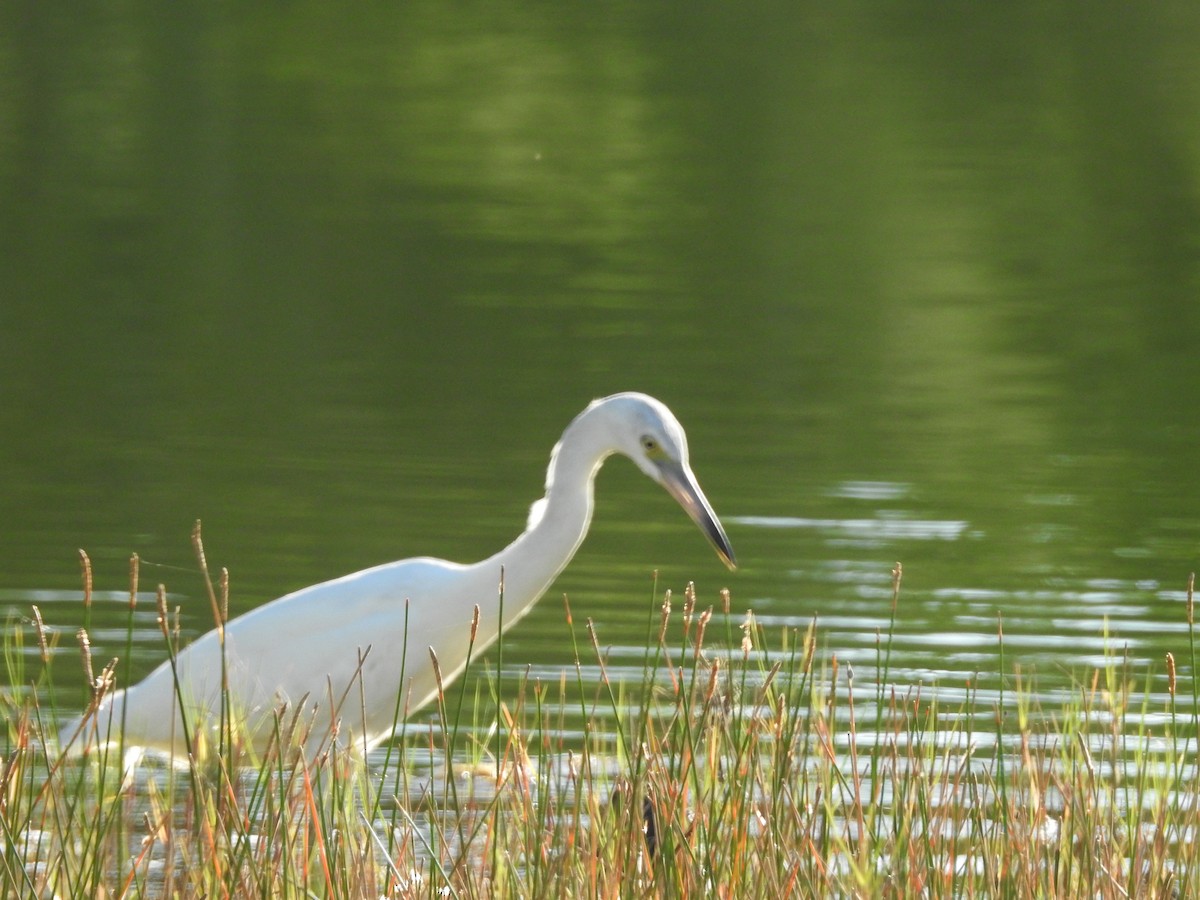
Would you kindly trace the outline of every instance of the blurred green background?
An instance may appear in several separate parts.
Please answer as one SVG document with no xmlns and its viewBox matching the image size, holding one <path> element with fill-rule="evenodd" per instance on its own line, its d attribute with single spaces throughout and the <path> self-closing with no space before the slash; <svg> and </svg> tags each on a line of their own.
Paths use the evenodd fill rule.
<svg viewBox="0 0 1200 900">
<path fill-rule="evenodd" d="M 1181 590 L 1200 548 L 1197 484 L 1200 378 L 1200 10 L 1193 4 L 527 4 L 121 3 L 74 6 L 17 2 L 0 11 L 0 603 L 19 619 L 35 601 L 69 639 L 79 619 L 77 547 L 92 554 L 98 590 L 122 591 L 130 552 L 142 555 L 144 588 L 165 581 L 195 632 L 210 624 L 187 536 L 202 517 L 211 563 L 231 569 L 235 613 L 298 587 L 390 559 L 427 554 L 468 561 L 491 554 L 519 533 L 560 429 L 593 397 L 634 388 L 664 399 L 689 429 L 694 465 L 744 564 L 728 576 L 683 515 L 625 462 L 604 469 L 593 533 L 548 600 L 514 634 L 505 661 L 564 664 L 561 592 L 614 643 L 642 640 L 652 569 L 673 589 L 694 578 L 706 603 L 723 587 L 774 623 L 825 619 L 832 646 L 864 659 L 889 611 L 892 561 L 906 564 L 901 653 L 906 677 L 935 680 L 989 665 L 998 613 L 1012 623 L 1010 658 L 1059 673 L 1090 660 L 1107 618 L 1143 666 L 1182 640 Z M 96 644 L 116 653 L 123 606 L 99 612 Z M 140 672 L 163 658 L 148 610 Z"/>
</svg>

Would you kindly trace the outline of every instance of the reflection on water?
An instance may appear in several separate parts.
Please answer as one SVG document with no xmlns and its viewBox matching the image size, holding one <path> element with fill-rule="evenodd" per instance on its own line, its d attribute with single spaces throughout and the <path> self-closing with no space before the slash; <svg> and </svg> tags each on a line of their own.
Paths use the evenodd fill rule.
<svg viewBox="0 0 1200 900">
<path fill-rule="evenodd" d="M 1185 594 L 1152 581 L 1054 575 L 1029 588 L 927 585 L 909 571 L 898 595 L 888 559 L 930 544 L 986 548 L 991 536 L 965 522 L 930 518 L 920 506 L 906 507 L 907 489 L 877 485 L 817 492 L 847 500 L 846 517 L 737 516 L 741 541 L 754 545 L 754 534 L 802 535 L 812 558 L 794 560 L 779 585 L 795 585 L 790 595 L 737 597 L 725 615 L 718 597 L 698 597 L 695 615 L 711 605 L 705 651 L 722 660 L 724 717 L 769 728 L 777 709 L 761 700 L 768 681 L 783 691 L 802 676 L 797 646 L 815 619 L 818 643 L 811 693 L 793 712 L 811 722 L 815 705 L 837 698 L 842 710 L 827 737 L 827 751 L 809 747 L 803 770 L 815 777 L 828 752 L 862 795 L 886 806 L 900 801 L 905 779 L 926 779 L 928 810 L 943 837 L 970 837 L 972 828 L 1012 828 L 993 818 L 1001 797 L 993 781 L 1000 765 L 1028 773 L 1032 767 L 1046 783 L 1036 795 L 1012 787 L 1008 800 L 1041 810 L 1037 840 L 1053 845 L 1075 802 L 1056 786 L 1072 753 L 1084 754 L 1095 779 L 1185 784 L 1196 775 L 1194 726 L 1157 679 L 1159 648 L 1186 643 Z M 488 809 L 497 791 L 492 689 L 536 757 L 503 772 L 506 791 L 525 791 L 586 827 L 592 814 L 606 814 L 630 769 L 611 722 L 637 720 L 643 707 L 665 733 L 678 712 L 677 695 L 694 647 L 678 634 L 684 610 L 677 597 L 665 646 L 654 647 L 661 596 L 638 624 L 608 631 L 605 610 L 598 611 L 595 646 L 560 620 L 554 638 L 561 647 L 577 641 L 580 660 L 538 661 L 521 624 L 513 631 L 498 678 L 488 657 L 447 694 L 446 719 L 435 708 L 422 711 L 400 729 L 396 747 L 378 747 L 367 760 L 379 806 L 357 795 L 357 816 L 370 822 L 380 865 L 386 865 L 395 847 L 414 847 L 423 868 L 404 875 L 415 886 L 432 859 L 461 857 L 486 866 Z M 145 593 L 131 615 L 128 592 L 95 592 L 91 614 L 97 642 L 122 648 L 132 621 L 131 647 L 144 660 L 161 658 L 162 637 Z M 1123 670 L 1145 688 L 1133 710 L 1089 709 L 1090 729 L 1065 748 L 1055 730 L 1094 696 L 1096 671 Z M 11 615 L 35 602 L 48 622 L 69 623 L 81 615 L 78 591 L 8 591 L 0 599 Z M 1106 794 L 1117 816 L 1136 809 L 1149 816 L 1159 801 L 1191 802 L 1186 788 Z M 152 760 L 135 771 L 137 797 L 162 794 L 174 774 Z M 58 626 L 54 666 L 60 688 L 78 663 L 69 627 Z M 924 709 L 936 727 L 921 732 L 885 727 L 899 709 Z M 171 595 L 171 606 L 192 607 L 184 640 L 205 629 L 194 597 Z M 144 871 L 152 884 L 171 864 L 154 845 Z M 830 825 L 854 841 L 862 823 L 840 811 Z M 881 747 L 899 758 L 876 773 L 866 759 Z M 1148 821 L 1145 839 L 1175 845 L 1187 835 L 1161 834 Z M 751 652 L 741 650 L 748 608 L 754 610 Z M 873 518 L 862 515 L 862 502 L 889 504 Z M 25 643 L 26 666 L 36 670 L 37 645 Z M 247 771 L 243 790 L 253 796 L 259 774 Z M 448 732 L 458 736 L 452 758 L 443 751 Z M 756 782 L 749 788 L 762 804 L 772 800 Z M 132 838 L 151 837 L 139 818 Z M 247 847 L 261 839 L 251 822 Z M 581 781 L 580 761 L 586 757 L 589 775 Z M 797 596 L 819 596 L 817 603 L 797 602 Z M 1174 619 L 1153 621 L 1165 609 Z"/>
<path fill-rule="evenodd" d="M 129 553 L 141 555 L 144 580 L 166 583 L 186 641 L 212 622 L 186 536 L 203 517 L 211 558 L 231 572 L 234 615 L 295 589 L 388 560 L 427 554 L 465 562 L 486 557 L 519 533 L 560 430 L 592 397 L 634 388 L 662 397 L 688 428 L 693 463 L 738 552 L 741 570 L 727 576 L 669 501 L 616 461 L 599 476 L 594 528 L 572 565 L 506 642 L 501 696 L 535 680 L 570 695 L 559 729 L 576 741 L 602 684 L 599 664 L 576 665 L 560 597 L 595 625 L 608 672 L 637 703 L 649 630 L 663 591 L 696 580 L 704 606 L 730 587 L 734 613 L 714 617 L 709 636 L 736 646 L 746 608 L 765 630 L 770 660 L 815 618 L 825 658 L 853 668 L 864 705 L 882 659 L 897 691 L 937 691 L 950 718 L 968 701 L 1011 709 L 1016 679 L 1050 709 L 1112 661 L 1149 680 L 1171 651 L 1191 686 L 1182 586 L 1198 562 L 1200 305 L 1196 303 L 1198 19 L 1150 4 L 1063 28 L 1054 41 L 1023 5 L 932 18 L 856 7 L 597 12 L 398 4 L 350 18 L 305 4 L 150 20 L 127 8 L 90 20 L 27 4 L 0 14 L 0 609 L 26 632 L 35 603 L 58 638 L 53 663 L 59 703 L 79 702 L 77 548 L 92 554 L 97 592 L 88 618 L 96 657 L 121 656 L 136 680 L 165 658 L 151 600 L 142 595 L 131 617 L 124 591 Z M 36 641 L 24 640 L 22 685 L 38 672 Z M 899 560 L 906 574 L 894 613 L 890 571 Z M 492 690 L 482 673 L 465 683 L 467 699 Z"/>
<path fill-rule="evenodd" d="M 1153 788 L 1192 782 L 1197 739 L 1181 734 L 1172 694 L 1152 688 L 1137 696 L 1138 710 L 1099 706 L 1086 712 L 1091 728 L 1069 738 L 1036 722 L 1080 715 L 1096 685 L 1028 679 L 1019 662 L 1012 671 L 994 666 L 981 676 L 968 651 L 948 653 L 946 668 L 914 667 L 903 629 L 892 635 L 887 621 L 853 614 L 823 620 L 811 683 L 796 641 L 809 623 L 797 618 L 759 616 L 750 649 L 720 641 L 720 635 L 740 635 L 745 616 L 716 614 L 708 623 L 707 661 L 690 665 L 696 647 L 679 631 L 688 614 L 676 607 L 664 646 L 601 646 L 599 660 L 564 671 L 542 666 L 508 666 L 498 684 L 506 727 L 447 711 L 448 719 L 428 712 L 405 724 L 397 738 L 402 749 L 379 747 L 368 756 L 370 792 L 379 791 L 378 807 L 364 794 L 354 794 L 356 815 L 370 824 L 383 866 L 396 848 L 417 845 L 422 872 L 430 859 L 460 858 L 486 866 L 489 810 L 501 776 L 504 791 L 524 793 L 585 827 L 594 811 L 604 815 L 628 777 L 630 757 L 619 749 L 614 721 L 638 722 L 642 706 L 666 736 L 680 714 L 679 695 L 705 683 L 716 659 L 721 676 L 715 702 L 692 707 L 699 729 L 748 729 L 766 746 L 784 739 L 771 729 L 782 707 L 765 699 L 769 683 L 800 722 L 827 721 L 821 746 L 805 741 L 794 748 L 799 778 L 791 803 L 805 796 L 831 756 L 844 775 L 830 825 L 853 842 L 867 826 L 885 846 L 892 823 L 887 814 L 864 821 L 850 813 L 856 795 L 888 809 L 910 802 L 905 784 L 921 782 L 930 827 L 945 829 L 943 837 L 973 838 L 981 826 L 1012 836 L 1013 821 L 995 818 L 1007 802 L 1039 814 L 1025 821 L 1052 845 L 1073 812 L 1070 767 L 1084 764 L 1103 783 L 1150 783 L 1148 787 L 1097 796 L 1116 816 L 1139 810 L 1151 817 L 1159 801 L 1192 802 L 1191 788 Z M 931 631 L 912 642 L 926 647 L 1009 645 L 1009 632 L 989 637 L 982 628 L 956 633 Z M 173 772 L 151 761 L 134 772 L 136 797 L 164 795 Z M 1077 649 L 1074 660 L 1096 657 L 1098 666 L 1113 669 L 1127 665 L 1126 651 L 1101 638 Z M 1078 592 L 1084 603 L 1118 601 L 1124 585 L 1109 581 Z M 930 610 L 965 598 L 972 603 L 998 599 L 993 593 L 965 590 L 931 598 Z M 1005 765 L 1045 784 L 1001 787 L 994 780 Z M 748 796 L 765 807 L 780 801 L 760 779 L 747 780 Z M 1035 658 L 1048 641 L 1029 634 L 1012 651 L 1017 659 Z M 1173 846 L 1191 835 L 1162 832 L 1146 820 L 1146 839 Z M 909 710 L 937 724 L 923 729 L 893 726 Z M 737 758 L 697 759 L 694 765 L 738 772 Z M 247 771 L 241 789 L 250 797 L 262 792 L 261 772 Z M 145 868 L 152 884 L 167 864 L 161 846 L 149 848 L 160 857 Z M 853 634 L 875 636 L 862 653 L 844 650 Z M 252 820 L 237 838 L 253 847 L 260 838 Z M 502 742 L 507 766 L 498 774 L 491 751 Z M 876 770 L 868 751 L 882 749 L 883 768 Z M 442 750 L 453 734 L 457 749 L 450 759 Z M 771 635 L 791 635 L 791 646 L 773 643 Z M 512 738 L 529 752 L 511 753 Z M 614 694 L 604 690 L 605 678 L 617 687 Z M 138 819 L 133 837 L 146 836 Z"/>
<path fill-rule="evenodd" d="M 388 560 L 424 554 L 465 561 L 486 557 L 518 533 L 560 429 L 593 396 L 631 387 L 663 396 L 688 427 L 696 468 L 744 563 L 726 583 L 741 603 L 779 623 L 862 615 L 829 635 L 855 653 L 890 616 L 887 573 L 896 559 L 909 569 L 895 653 L 915 671 L 1005 622 L 1009 651 L 1069 671 L 1074 650 L 1109 627 L 1156 661 L 1180 632 L 1167 590 L 1193 569 L 1200 533 L 1195 507 L 1200 325 L 1188 239 L 1200 226 L 1182 160 L 1192 158 L 1192 107 L 1172 101 L 1200 82 L 1192 28 L 1140 9 L 1138 41 L 1081 31 L 1069 48 L 1078 70 L 1031 48 L 1021 25 L 980 30 L 918 20 L 881 23 L 852 9 L 820 15 L 756 12 L 731 33 L 726 13 L 685 22 L 643 11 L 598 23 L 585 14 L 499 16 L 486 5 L 467 16 L 403 6 L 329 28 L 315 7 L 254 21 L 204 17 L 181 30 L 116 14 L 97 29 L 53 15 L 26 29 L 0 29 L 0 60 L 8 61 L 0 174 L 4 302 L 0 307 L 1 590 L 20 617 L 38 589 L 72 589 L 78 546 L 93 554 L 99 588 L 119 590 L 129 552 L 141 554 L 147 576 L 188 599 L 203 596 L 183 535 L 198 516 L 232 577 L 235 614 L 294 589 Z M 665 587 L 724 578 L 672 509 L 613 465 L 600 477 L 595 528 L 558 586 L 626 646 L 643 639 L 637 581 L 656 568 Z M 561 666 L 561 613 L 550 600 L 512 638 L 530 663 Z M 118 602 L 96 609 L 94 642 L 106 654 L 124 646 Z M 136 614 L 134 675 L 157 660 L 149 613 Z M 183 602 L 184 634 L 207 629 L 204 603 Z M 46 615 L 69 635 L 80 617 L 66 605 Z M 954 667 L 988 661 L 962 650 Z"/>
<path fill-rule="evenodd" d="M 836 519 L 813 519 L 794 517 L 762 517 L 744 516 L 733 518 L 734 522 L 755 527 L 784 528 L 809 528 L 819 530 L 829 542 L 851 540 L 865 547 L 879 546 L 886 540 L 905 539 L 926 540 L 931 539 L 954 540 L 962 536 L 969 526 L 966 522 L 919 521 L 892 516 L 882 515 L 875 519 L 840 520 Z"/>
<path fill-rule="evenodd" d="M 1020 673 L 1025 691 L 1051 709 L 1097 669 L 1111 665 L 1116 657 L 1132 672 L 1160 673 L 1165 652 L 1186 646 L 1185 592 L 1148 579 L 1043 576 L 1035 587 L 1005 589 L 968 585 L 928 584 L 909 570 L 893 610 L 894 581 L 889 559 L 915 553 L 913 548 L 928 542 L 966 545 L 987 555 L 990 535 L 964 521 L 931 519 L 902 506 L 908 487 L 883 483 L 835 485 L 823 495 L 848 499 L 850 517 L 732 516 L 728 521 L 741 527 L 739 546 L 755 546 L 757 533 L 803 534 L 806 551 L 820 555 L 808 560 L 790 559 L 785 579 L 767 578 L 776 593 L 745 597 L 736 591 L 730 615 L 721 614 L 719 598 L 699 599 L 699 608 L 715 606 L 708 639 L 736 647 L 748 609 L 768 642 L 760 651 L 768 664 L 787 660 L 797 638 L 815 621 L 824 652 L 855 671 L 861 685 L 876 681 L 885 655 L 889 682 L 898 688 L 926 686 L 948 702 L 959 702 L 967 690 L 978 701 L 1012 703 L 998 686 Z M 617 622 L 605 608 L 589 608 L 605 664 L 594 661 L 586 638 L 571 633 L 549 599 L 510 635 L 501 686 L 517 692 L 529 684 L 551 685 L 564 696 L 595 697 L 605 679 L 620 685 L 626 704 L 641 703 L 648 643 L 652 645 L 656 609 Z M 140 593 L 132 611 L 128 592 L 94 591 L 89 617 L 91 642 L 106 659 L 132 649 L 134 680 L 166 658 L 152 594 Z M 67 685 L 81 678 L 75 632 L 84 615 L 78 591 L 7 589 L 0 598 L 10 620 L 30 629 L 29 609 L 36 604 L 49 627 L 56 681 Z M 170 594 L 168 607 L 178 611 L 184 643 L 208 630 L 208 603 L 201 598 Z M 560 724 L 564 735 L 582 735 L 586 718 L 577 700 L 568 702 Z M 869 518 L 856 513 L 859 502 L 887 501 L 888 508 Z M 478 696 L 488 675 L 478 673 L 465 690 L 466 697 Z M 21 650 L 31 667 L 40 651 L 36 642 L 27 639 Z M 818 598 L 799 601 L 778 590 L 793 583 L 797 596 Z M 565 650 L 572 640 L 581 648 L 582 662 Z M 431 721 L 434 713 L 425 709 L 415 721 Z M 559 648 L 547 654 L 547 640 Z"/>
</svg>

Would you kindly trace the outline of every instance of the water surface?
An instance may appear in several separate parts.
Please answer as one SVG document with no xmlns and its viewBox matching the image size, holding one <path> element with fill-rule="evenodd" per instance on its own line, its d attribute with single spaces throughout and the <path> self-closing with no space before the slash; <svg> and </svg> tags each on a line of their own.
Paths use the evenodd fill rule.
<svg viewBox="0 0 1200 900">
<path fill-rule="evenodd" d="M 91 554 L 98 593 L 91 638 L 100 657 L 123 653 L 128 555 L 141 555 L 143 590 L 165 582 L 192 636 L 211 624 L 187 535 L 202 518 L 211 564 L 230 569 L 234 614 L 296 588 L 387 560 L 427 554 L 468 561 L 490 555 L 520 532 L 559 431 L 593 397 L 633 388 L 663 398 L 689 428 L 695 469 L 734 542 L 742 568 L 728 575 L 671 500 L 620 459 L 600 473 L 593 533 L 543 603 L 508 637 L 503 658 L 510 685 L 528 670 L 551 681 L 574 664 L 560 596 L 568 594 L 578 623 L 591 616 L 613 661 L 638 670 L 660 593 L 694 580 L 704 605 L 729 587 L 737 622 L 751 608 L 766 629 L 802 628 L 818 616 L 827 653 L 868 671 L 891 616 L 891 566 L 905 565 L 890 670 L 897 682 L 961 690 L 969 679 L 997 686 L 1002 622 L 1004 670 L 1034 672 L 1049 697 L 1115 651 L 1146 672 L 1186 646 L 1181 592 L 1196 563 L 1200 312 L 1196 247 L 1200 245 L 1199 17 L 1178 7 L 1114 8 L 1083 18 L 1029 3 L 943 13 L 862 8 L 671 12 L 631 6 L 522 11 L 413 4 L 344 16 L 315 3 L 279 9 L 182 6 L 151 16 L 136 5 L 81 16 L 20 4 L 0 13 L 0 599 L 15 628 L 35 603 L 61 635 L 55 680 L 72 682 L 79 609 L 78 547 Z M 137 611 L 133 676 L 163 659 L 151 606 Z"/>
</svg>

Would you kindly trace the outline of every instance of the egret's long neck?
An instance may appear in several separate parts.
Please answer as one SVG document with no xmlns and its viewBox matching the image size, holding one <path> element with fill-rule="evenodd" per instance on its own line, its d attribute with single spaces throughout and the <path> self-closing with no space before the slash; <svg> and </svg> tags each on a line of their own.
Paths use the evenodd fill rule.
<svg viewBox="0 0 1200 900">
<path fill-rule="evenodd" d="M 596 410 L 590 409 L 582 414 L 568 427 L 553 454 L 547 476 L 547 490 L 539 517 L 534 515 L 527 530 L 506 548 L 477 566 L 497 578 L 502 565 L 505 579 L 505 599 L 504 620 L 507 625 L 526 613 L 571 559 L 587 533 L 593 509 L 593 484 L 596 473 L 603 462 L 614 450 Z"/>
</svg>

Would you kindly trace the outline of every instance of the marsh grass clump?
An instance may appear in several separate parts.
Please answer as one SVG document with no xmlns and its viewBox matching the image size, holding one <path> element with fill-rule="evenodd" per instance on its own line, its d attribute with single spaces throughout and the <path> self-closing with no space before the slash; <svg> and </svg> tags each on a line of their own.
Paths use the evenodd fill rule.
<svg viewBox="0 0 1200 900">
<path fill-rule="evenodd" d="M 6 627 L 0 782 L 0 877 L 6 897 L 661 897 L 678 896 L 1173 897 L 1199 894 L 1194 641 L 1164 660 L 1161 675 L 1139 675 L 1116 649 L 1050 708 L 1020 668 L 1003 672 L 998 693 L 969 684 L 948 704 L 932 688 L 892 683 L 890 669 L 892 633 L 903 614 L 896 566 L 889 629 L 877 636 L 874 667 L 856 672 L 823 642 L 818 622 L 768 633 L 749 612 L 738 613 L 726 591 L 710 605 L 689 585 L 680 597 L 656 588 L 646 617 L 646 649 L 639 678 L 614 680 L 600 625 L 577 621 L 564 597 L 564 637 L 573 644 L 577 666 L 552 684 L 526 675 L 500 695 L 502 650 L 469 664 L 490 676 L 441 686 L 434 715 L 401 725 L 393 742 L 368 757 L 311 740 L 314 724 L 298 709 L 279 709 L 266 747 L 251 746 L 235 709 L 222 709 L 216 732 L 193 724 L 187 759 L 131 761 L 117 723 L 87 717 L 65 753 L 53 739 L 60 704 L 77 708 L 76 678 L 51 679 L 56 639 L 36 610 Z M 128 674 L 127 660 L 92 660 L 86 625 L 80 638 L 85 698 L 91 709 Z M 178 631 L 161 589 L 157 601 L 167 655 L 177 651 Z M 221 577 L 208 595 L 219 624 L 227 608 L 228 579 Z M 131 610 L 138 595 L 136 558 L 131 565 Z M 1003 666 L 1003 630 L 998 620 L 996 638 Z M 584 679 L 583 666 L 597 667 L 599 679 Z"/>
</svg>

